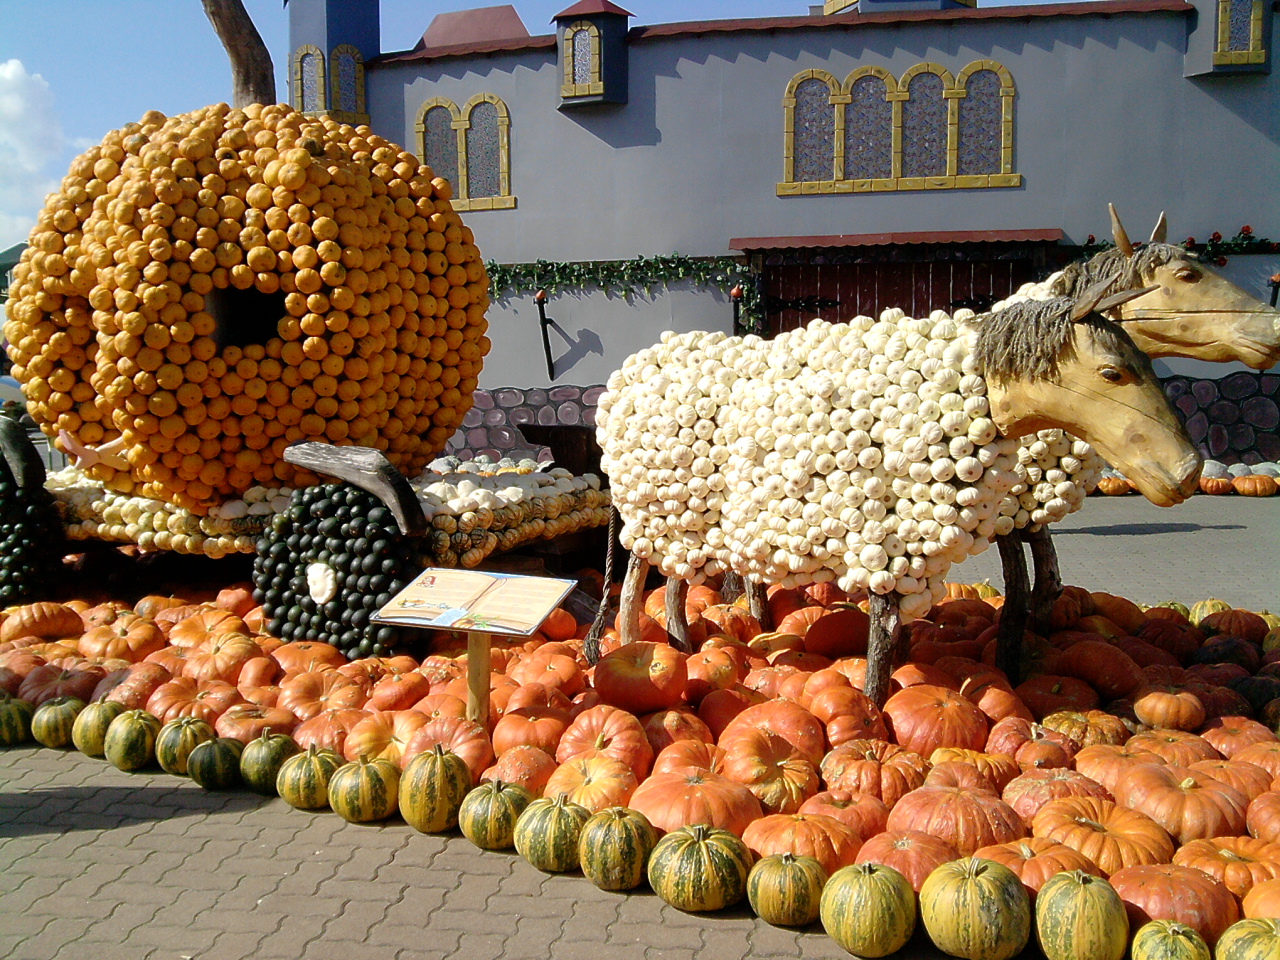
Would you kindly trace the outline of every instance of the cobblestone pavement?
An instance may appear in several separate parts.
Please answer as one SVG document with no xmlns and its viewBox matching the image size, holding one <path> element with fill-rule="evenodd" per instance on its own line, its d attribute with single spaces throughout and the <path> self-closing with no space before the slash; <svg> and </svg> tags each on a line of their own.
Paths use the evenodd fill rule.
<svg viewBox="0 0 1280 960">
<path fill-rule="evenodd" d="M 80 755 L 26 746 L 0 752 L 0 957 L 10 960 L 347 960 L 358 956 L 387 960 L 540 960 L 670 960 L 848 956 L 816 927 L 798 931 L 769 927 L 742 908 L 707 917 L 675 912 L 647 891 L 625 895 L 603 893 L 579 876 L 546 876 L 509 853 L 481 852 L 459 836 L 433 837 L 417 833 L 397 819 L 382 825 L 350 825 L 328 812 L 308 813 L 247 793 L 208 794 L 188 781 L 150 772 L 130 775 Z M 1245 606 L 1280 608 L 1280 569 L 1275 550 L 1280 538 L 1280 501 L 1198 497 L 1182 507 L 1160 512 L 1135 498 L 1095 499 L 1060 528 L 1057 540 L 1067 581 L 1147 600 L 1217 595 Z M 998 566 L 985 556 L 964 565 L 960 579 L 998 578 Z M 940 957 L 934 949 L 917 941 L 901 955 L 908 960 Z"/>
</svg>

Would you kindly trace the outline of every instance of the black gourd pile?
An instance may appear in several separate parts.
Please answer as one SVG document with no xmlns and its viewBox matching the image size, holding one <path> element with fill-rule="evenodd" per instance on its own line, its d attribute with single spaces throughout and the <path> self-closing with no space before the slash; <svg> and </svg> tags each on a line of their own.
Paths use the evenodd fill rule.
<svg viewBox="0 0 1280 960">
<path fill-rule="evenodd" d="M 0 418 L 0 607 L 38 600 L 46 594 L 60 567 L 64 542 L 61 520 L 52 497 L 44 488 L 45 470 L 37 452 L 15 418 Z"/>
</svg>

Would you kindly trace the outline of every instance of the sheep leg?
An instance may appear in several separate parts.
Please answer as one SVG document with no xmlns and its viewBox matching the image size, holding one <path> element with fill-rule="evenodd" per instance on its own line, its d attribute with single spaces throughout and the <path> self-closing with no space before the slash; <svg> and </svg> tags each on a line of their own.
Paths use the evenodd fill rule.
<svg viewBox="0 0 1280 960">
<path fill-rule="evenodd" d="M 640 637 L 640 616 L 642 608 L 642 593 L 650 565 L 648 561 L 632 553 L 629 557 L 628 564 L 621 591 L 619 612 L 620 638 L 624 644 L 638 641 Z"/>
<path fill-rule="evenodd" d="M 764 631 L 770 631 L 773 627 L 767 601 L 767 587 L 763 583 L 744 577 L 745 589 L 749 604 L 749 612 L 760 624 Z"/>
<path fill-rule="evenodd" d="M 723 603 L 730 604 L 743 594 L 746 581 L 741 575 L 731 570 L 724 571 L 720 592 Z"/>
<path fill-rule="evenodd" d="M 1031 592 L 1030 609 L 1031 625 L 1034 632 L 1045 636 L 1052 630 L 1051 621 L 1053 607 L 1062 592 L 1063 585 L 1057 556 L 1048 527 L 1042 526 L 1036 531 L 1024 531 L 1023 535 L 1031 550 L 1034 573 L 1034 586 Z"/>
<path fill-rule="evenodd" d="M 685 606 L 689 585 L 688 581 L 674 577 L 668 577 L 666 582 L 665 599 L 665 614 L 666 628 L 672 646 L 687 654 L 694 653 L 688 636 L 689 630 Z"/>
<path fill-rule="evenodd" d="M 1021 649 L 1027 624 L 1030 590 L 1026 559 L 1022 549 L 1022 541 L 1015 534 L 996 537 L 1002 565 L 1006 591 L 1005 602 L 1001 609 L 997 641 L 996 666 L 1005 673 L 1010 683 L 1015 686 L 1020 682 L 1021 662 Z"/>
<path fill-rule="evenodd" d="M 870 628 L 865 693 L 878 707 L 883 706 L 888 697 L 890 677 L 893 667 L 896 639 L 901 627 L 897 595 L 891 593 L 883 595 L 872 593 L 870 597 Z"/>
</svg>

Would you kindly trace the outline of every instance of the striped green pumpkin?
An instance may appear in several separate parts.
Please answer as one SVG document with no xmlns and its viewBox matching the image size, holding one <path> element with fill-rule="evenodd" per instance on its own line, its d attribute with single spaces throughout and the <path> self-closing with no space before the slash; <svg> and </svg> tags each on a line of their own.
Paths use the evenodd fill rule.
<svg viewBox="0 0 1280 960">
<path fill-rule="evenodd" d="M 43 746 L 55 749 L 66 749 L 72 747 L 72 731 L 76 718 L 85 707 L 85 702 L 79 698 L 67 696 L 59 696 L 43 703 L 35 711 L 31 721 L 31 736 Z"/>
<path fill-rule="evenodd" d="M 459 808 L 458 823 L 463 834 L 474 844 L 483 849 L 510 849 L 514 844 L 514 828 L 519 817 L 533 800 L 533 795 L 523 787 L 495 779 L 470 790 Z"/>
<path fill-rule="evenodd" d="M 287 759 L 300 752 L 300 746 L 289 735 L 273 734 L 268 728 L 261 736 L 247 744 L 240 758 L 240 772 L 245 785 L 255 792 L 269 796 L 277 796 L 276 782 L 280 768 Z"/>
<path fill-rule="evenodd" d="M 111 721 L 104 739 L 104 757 L 121 771 L 132 772 L 147 766 L 153 760 L 155 740 L 161 728 L 160 720 L 143 710 L 127 710 Z"/>
<path fill-rule="evenodd" d="M 312 743 L 305 752 L 296 754 L 286 759 L 281 766 L 277 775 L 276 786 L 277 793 L 289 805 L 299 809 L 321 809 L 329 806 L 328 789 L 332 776 L 345 762 L 341 755 L 331 749 L 320 747 Z"/>
<path fill-rule="evenodd" d="M 400 771 L 395 764 L 385 759 L 372 759 L 362 756 L 358 760 L 344 765 L 334 772 L 329 782 L 328 799 L 330 807 L 344 819 L 354 823 L 379 821 L 389 817 L 397 811 Z"/>
<path fill-rule="evenodd" d="M 155 751 L 157 762 L 165 772 L 179 776 L 188 776 L 188 763 L 190 755 L 198 745 L 215 739 L 217 735 L 213 727 L 206 721 L 193 717 L 181 717 L 166 723 L 157 736 Z"/>
<path fill-rule="evenodd" d="M 620 891 L 633 889 L 645 882 L 648 859 L 658 839 L 656 831 L 642 812 L 623 807 L 611 807 L 593 814 L 583 826 L 579 841 L 579 860 L 584 875 L 599 888 L 608 891 Z"/>
<path fill-rule="evenodd" d="M 1134 936 L 1131 946 L 1131 960 L 1212 960 L 1211 950 L 1199 933 L 1190 927 L 1172 920 L 1153 920 L 1140 928 Z"/>
<path fill-rule="evenodd" d="M 87 705 L 76 717 L 72 730 L 72 743 L 82 754 L 92 757 L 103 757 L 105 750 L 105 738 L 111 722 L 126 709 L 124 705 L 113 701 L 98 701 Z"/>
<path fill-rule="evenodd" d="M 1280 921 L 1273 919 L 1244 919 L 1233 924 L 1222 934 L 1215 948 L 1217 960 L 1280 960 Z"/>
<path fill-rule="evenodd" d="M 239 786 L 241 782 L 239 763 L 244 744 L 234 738 L 216 737 L 196 745 L 190 752 L 187 759 L 187 775 L 205 790 L 228 790 Z"/>
<path fill-rule="evenodd" d="M 969 960 L 1008 960 L 1022 951 L 1030 937 L 1031 915 L 1028 894 L 1020 879 L 1008 868 L 993 861 L 970 857 L 939 865 L 924 881 L 919 895 L 920 915 L 929 936 L 938 948 L 949 954 Z"/>
<path fill-rule="evenodd" d="M 587 808 L 567 800 L 565 794 L 559 794 L 554 798 L 540 798 L 530 803 L 517 820 L 513 835 L 514 846 L 519 854 L 534 867 L 545 872 L 560 873 L 576 870 L 579 866 L 578 848 L 581 829 L 591 814 Z"/>
<path fill-rule="evenodd" d="M 764 857 L 752 867 L 747 880 L 747 893 L 748 901 L 756 915 L 770 924 L 782 926 L 805 926 L 818 920 L 820 902 L 827 875 L 821 863 L 811 856 L 796 856 L 787 852 Z"/>
<path fill-rule="evenodd" d="M 29 701 L 7 696 L 0 699 L 0 746 L 13 746 L 21 744 L 30 739 L 30 724 L 35 708 Z"/>
<path fill-rule="evenodd" d="M 896 868 L 874 863 L 862 863 L 841 868 L 832 874 L 823 891 L 820 904 L 820 916 L 824 928 L 834 941 L 849 953 L 862 957 L 883 957 L 898 951 L 911 939 L 917 924 L 916 895 L 909 881 Z"/>
<path fill-rule="evenodd" d="M 418 754 L 411 759 L 403 771 L 399 785 L 399 808 L 402 817 L 409 825 L 424 833 L 441 833 L 456 826 L 461 805 L 472 786 L 470 771 L 463 760 L 454 753 L 445 751 L 441 744 L 435 744 L 432 749 Z"/>
<path fill-rule="evenodd" d="M 739 902 L 746 895 L 746 882 L 752 863 L 752 855 L 742 840 L 729 831 L 704 824 L 696 824 L 672 831 L 659 840 L 650 856 L 647 873 L 650 886 L 666 903 L 686 912 L 705 912 L 719 910 Z"/>
<path fill-rule="evenodd" d="M 1046 881 L 1038 893 L 1035 907 L 1036 929 L 1042 951 L 1048 960 L 1123 960 L 1128 944 L 1129 922 L 1124 903 L 1108 881 L 1078 870 L 1057 873 Z"/>
</svg>

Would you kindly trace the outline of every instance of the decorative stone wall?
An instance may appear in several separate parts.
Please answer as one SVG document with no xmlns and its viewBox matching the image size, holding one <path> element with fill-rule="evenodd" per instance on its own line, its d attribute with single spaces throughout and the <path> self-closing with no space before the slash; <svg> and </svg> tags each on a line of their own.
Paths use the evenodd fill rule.
<svg viewBox="0 0 1280 960">
<path fill-rule="evenodd" d="M 1280 375 L 1238 372 L 1217 381 L 1176 376 L 1165 380 L 1163 386 L 1203 456 L 1229 464 L 1251 464 L 1280 461 Z M 527 444 L 517 428 L 520 423 L 594 425 L 596 404 L 605 386 L 562 386 L 545 388 L 502 388 L 474 391 L 474 407 L 466 414 L 461 429 L 451 438 L 446 453 L 468 459 L 482 454 L 492 459 L 532 457 L 545 462 L 551 458 L 549 448 Z"/>
<path fill-rule="evenodd" d="M 1265 373 L 1237 372 L 1218 380 L 1173 377 L 1164 381 L 1165 390 L 1184 422 L 1191 438 L 1203 455 L 1227 464 L 1252 464 L 1280 461 L 1280 376 Z"/>
<path fill-rule="evenodd" d="M 507 457 L 518 459 L 531 457 L 544 463 L 552 458 L 548 447 L 528 444 L 518 429 L 519 424 L 560 425 L 594 425 L 596 405 L 605 388 L 603 384 L 585 387 L 565 385 L 546 388 L 526 388 L 504 387 L 491 390 L 476 389 L 473 395 L 474 405 L 464 418 L 462 426 L 449 441 L 446 453 L 465 459 L 483 455 L 495 460 Z"/>
</svg>

